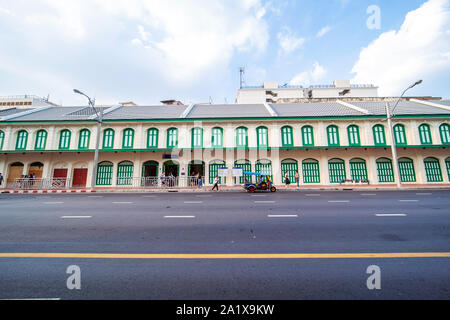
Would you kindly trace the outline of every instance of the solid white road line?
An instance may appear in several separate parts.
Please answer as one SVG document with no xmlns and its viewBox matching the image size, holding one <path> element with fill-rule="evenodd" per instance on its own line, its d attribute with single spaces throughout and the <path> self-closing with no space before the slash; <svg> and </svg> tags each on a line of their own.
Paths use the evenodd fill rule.
<svg viewBox="0 0 450 320">
<path fill-rule="evenodd" d="M 185 201 L 184 204 L 201 204 L 204 202 L 202 201 Z"/>
<path fill-rule="evenodd" d="M 133 204 L 133 202 L 113 202 L 113 204 Z"/>
<path fill-rule="evenodd" d="M 197 217 L 193 216 L 164 216 L 164 218 L 169 219 L 193 219 Z"/>
<path fill-rule="evenodd" d="M 26 299 L 28 298 L 23 298 L 21 299 L 0 299 L 0 301 L 58 301 L 62 299 L 60 298 L 34 298 Z"/>
<path fill-rule="evenodd" d="M 361 196 L 375 196 L 378 194 L 361 194 Z"/>
<path fill-rule="evenodd" d="M 272 204 L 276 202 L 274 201 L 254 201 L 254 203 L 259 204 Z"/>
<path fill-rule="evenodd" d="M 103 196 L 88 196 L 88 198 L 103 198 Z"/>
<path fill-rule="evenodd" d="M 408 215 L 405 214 L 376 214 L 377 217 L 404 217 Z"/>
<path fill-rule="evenodd" d="M 420 200 L 399 200 L 399 202 L 417 202 Z"/>
<path fill-rule="evenodd" d="M 331 201 L 327 201 L 330 203 L 348 203 L 351 201 L 347 200 L 335 200 Z"/>
<path fill-rule="evenodd" d="M 92 216 L 62 216 L 61 219 L 88 219 L 92 218 Z"/>
<path fill-rule="evenodd" d="M 321 196 L 321 194 L 307 194 L 304 196 L 310 197 Z"/>
<path fill-rule="evenodd" d="M 64 204 L 64 202 L 44 202 L 44 204 Z"/>
<path fill-rule="evenodd" d="M 298 215 L 268 215 L 269 218 L 298 218 Z"/>
<path fill-rule="evenodd" d="M 432 193 L 416 193 L 416 195 L 422 195 L 423 196 L 432 195 Z"/>
</svg>

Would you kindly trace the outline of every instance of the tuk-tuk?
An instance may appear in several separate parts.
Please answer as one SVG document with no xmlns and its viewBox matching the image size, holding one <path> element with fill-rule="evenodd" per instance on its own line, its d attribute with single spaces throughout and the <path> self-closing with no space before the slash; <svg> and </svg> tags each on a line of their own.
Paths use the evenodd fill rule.
<svg viewBox="0 0 450 320">
<path fill-rule="evenodd" d="M 265 174 L 261 173 L 248 172 L 244 172 L 243 174 L 245 178 L 245 182 L 244 187 L 247 192 L 252 193 L 256 192 L 257 191 L 269 191 L 273 193 L 277 191 L 276 187 L 273 184 L 269 176 Z"/>
</svg>

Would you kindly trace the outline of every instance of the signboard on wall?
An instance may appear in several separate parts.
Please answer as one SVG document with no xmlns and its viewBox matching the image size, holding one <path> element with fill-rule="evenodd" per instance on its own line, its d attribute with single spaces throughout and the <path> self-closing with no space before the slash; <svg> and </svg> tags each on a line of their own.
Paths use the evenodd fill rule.
<svg viewBox="0 0 450 320">
<path fill-rule="evenodd" d="M 229 173 L 229 169 L 226 167 L 222 167 L 224 168 L 219 168 L 218 171 L 218 176 L 221 177 L 227 177 Z"/>
<path fill-rule="evenodd" d="M 233 178 L 234 177 L 242 177 L 243 175 L 243 169 L 239 167 L 236 167 L 232 169 Z"/>
</svg>

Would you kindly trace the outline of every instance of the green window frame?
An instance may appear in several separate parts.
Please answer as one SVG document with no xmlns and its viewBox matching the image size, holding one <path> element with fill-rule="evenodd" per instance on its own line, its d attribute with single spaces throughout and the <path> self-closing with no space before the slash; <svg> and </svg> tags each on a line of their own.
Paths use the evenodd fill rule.
<svg viewBox="0 0 450 320">
<path fill-rule="evenodd" d="M 201 128 L 193 128 L 191 132 L 191 144 L 192 148 L 194 148 L 198 149 L 203 148 L 203 129 Z"/>
<path fill-rule="evenodd" d="M 333 147 L 341 146 L 340 145 L 339 133 L 339 129 L 337 126 L 333 125 L 332 125 L 327 128 L 328 146 Z"/>
<path fill-rule="evenodd" d="M 28 136 L 28 132 L 24 130 L 20 130 L 17 135 L 16 146 L 15 150 L 26 150 L 27 146 Z"/>
<path fill-rule="evenodd" d="M 46 130 L 40 130 L 36 133 L 35 150 L 45 150 L 46 146 L 47 138 L 48 135 Z"/>
<path fill-rule="evenodd" d="M 391 183 L 395 182 L 395 179 L 393 167 L 392 160 L 385 158 L 381 158 L 377 160 L 377 168 L 378 178 L 380 183 Z"/>
<path fill-rule="evenodd" d="M 449 181 L 450 179 L 450 157 L 445 160 L 446 164 L 447 172 Z"/>
<path fill-rule="evenodd" d="M 78 149 L 81 150 L 85 150 L 89 149 L 91 132 L 87 129 L 82 129 L 79 134 Z"/>
<path fill-rule="evenodd" d="M 282 146 L 285 147 L 291 147 L 294 145 L 293 136 L 293 128 L 290 126 L 285 126 L 281 129 L 282 141 Z"/>
<path fill-rule="evenodd" d="M 417 181 L 416 176 L 414 164 L 413 160 L 409 158 L 400 158 L 399 160 L 399 164 L 400 178 L 402 183 L 416 182 Z"/>
<path fill-rule="evenodd" d="M 248 148 L 248 129 L 245 127 L 240 127 L 236 129 L 236 147 L 239 148 Z"/>
<path fill-rule="evenodd" d="M 134 145 L 134 138 L 135 132 L 133 129 L 129 128 L 123 131 L 123 138 L 122 149 L 133 149 Z"/>
<path fill-rule="evenodd" d="M 113 163 L 106 161 L 107 162 L 103 162 L 99 163 L 97 173 L 96 185 L 103 186 L 108 186 L 112 185 L 113 167 Z"/>
<path fill-rule="evenodd" d="M 368 175 L 366 161 L 363 159 L 354 159 L 350 160 L 350 166 L 351 176 L 353 180 L 357 180 L 360 181 L 364 180 L 368 180 Z"/>
<path fill-rule="evenodd" d="M 268 128 L 266 127 L 258 127 L 257 130 L 257 142 L 258 148 L 267 148 L 269 145 Z"/>
<path fill-rule="evenodd" d="M 115 132 L 113 129 L 106 129 L 103 133 L 103 149 L 112 149 L 114 148 L 114 144 Z"/>
<path fill-rule="evenodd" d="M 422 146 L 423 145 L 432 145 L 433 141 L 432 143 L 431 129 L 429 125 L 427 124 L 423 124 L 419 126 L 419 133 Z"/>
<path fill-rule="evenodd" d="M 307 159 L 302 162 L 303 182 L 305 184 L 315 184 L 320 183 L 320 170 L 319 161 L 318 161 L 314 159 Z"/>
<path fill-rule="evenodd" d="M 341 159 L 332 159 L 328 161 L 329 167 L 329 173 L 330 183 L 340 183 L 344 180 L 346 180 L 346 174 L 345 161 Z"/>
<path fill-rule="evenodd" d="M 156 149 L 158 148 L 159 140 L 159 130 L 155 128 L 150 128 L 147 132 L 147 148 L 150 149 Z"/>
<path fill-rule="evenodd" d="M 273 183 L 272 161 L 265 159 L 261 159 L 263 160 L 259 160 L 256 162 L 255 169 L 256 173 L 261 173 L 266 175 L 269 176 Z"/>
<path fill-rule="evenodd" d="M 302 138 L 303 146 L 307 147 L 310 146 L 314 146 L 314 130 L 312 126 L 303 126 L 302 129 Z"/>
<path fill-rule="evenodd" d="M 445 123 L 440 126 L 440 130 L 441 142 L 443 145 L 447 145 L 450 144 L 450 125 Z"/>
<path fill-rule="evenodd" d="M 377 146 L 385 146 L 386 144 L 386 140 L 385 129 L 383 125 L 378 124 L 373 127 L 374 143 Z"/>
<path fill-rule="evenodd" d="M 67 130 L 63 130 L 60 132 L 59 149 L 60 150 L 66 150 L 70 149 L 71 133 L 71 131 L 66 129 Z"/>
<path fill-rule="evenodd" d="M 117 185 L 124 186 L 129 186 L 133 184 L 133 176 L 134 166 L 133 162 L 129 161 L 124 161 L 118 164 L 117 175 Z"/>
<path fill-rule="evenodd" d="M 220 168 L 226 167 L 226 165 L 225 161 L 221 160 L 215 160 L 209 163 L 209 184 L 212 185 L 216 176 L 218 175 L 218 172 Z M 219 185 L 222 184 L 222 177 L 219 177 Z"/>
<path fill-rule="evenodd" d="M 355 125 L 351 125 L 347 127 L 348 136 L 349 146 L 360 146 L 361 144 L 360 134 L 359 127 Z"/>
<path fill-rule="evenodd" d="M 252 172 L 252 165 L 250 161 L 248 160 L 236 160 L 234 166 L 237 168 L 242 168 L 243 172 Z M 251 182 L 252 176 L 248 175 L 243 175 L 245 176 L 240 177 L 239 182 L 241 185 L 245 183 L 246 180 Z"/>
<path fill-rule="evenodd" d="M 424 159 L 425 169 L 426 174 L 428 183 L 439 182 L 443 182 L 443 177 L 440 162 L 438 159 L 429 157 L 431 158 L 428 158 Z"/>
<path fill-rule="evenodd" d="M 212 129 L 211 144 L 213 148 L 222 148 L 223 146 L 223 129 L 219 127 L 216 127 Z"/>
<path fill-rule="evenodd" d="M 298 163 L 299 162 L 294 159 L 286 159 L 281 162 L 281 166 L 282 182 L 285 183 L 285 173 L 288 172 L 288 176 L 291 183 L 294 184 L 296 183 L 295 174 L 297 170 L 298 173 Z"/>
<path fill-rule="evenodd" d="M 174 128 L 170 128 L 167 132 L 167 148 L 171 148 L 171 149 L 179 147 L 178 146 L 178 129 Z"/>
<path fill-rule="evenodd" d="M 4 132 L 0 130 L 0 150 L 4 149 L 3 148 L 5 137 L 5 136 Z"/>
<path fill-rule="evenodd" d="M 404 125 L 400 124 L 398 124 L 394 126 L 394 134 L 396 145 L 403 146 L 403 145 L 406 146 L 407 144 L 406 130 Z"/>
</svg>

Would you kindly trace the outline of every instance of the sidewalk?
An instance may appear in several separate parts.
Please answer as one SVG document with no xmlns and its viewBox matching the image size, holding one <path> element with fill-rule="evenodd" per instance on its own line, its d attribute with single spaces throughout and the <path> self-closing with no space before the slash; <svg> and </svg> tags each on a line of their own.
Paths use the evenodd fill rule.
<svg viewBox="0 0 450 320">
<path fill-rule="evenodd" d="M 92 193 L 202 193 L 211 192 L 212 187 L 207 186 L 207 187 L 198 188 L 194 187 L 166 188 L 111 188 L 99 187 L 93 191 L 89 189 L 44 190 L 22 190 L 0 189 L 0 194 L 69 194 Z M 301 186 L 297 189 L 296 185 L 286 186 L 277 186 L 277 190 L 284 192 L 320 191 L 398 191 L 397 185 L 393 184 L 387 185 L 347 185 L 326 186 L 324 185 L 310 186 Z M 430 190 L 434 189 L 445 190 L 450 190 L 450 184 L 419 184 L 409 185 L 405 184 L 401 190 Z M 221 186 L 219 192 L 244 192 L 244 188 L 241 186 Z"/>
</svg>

